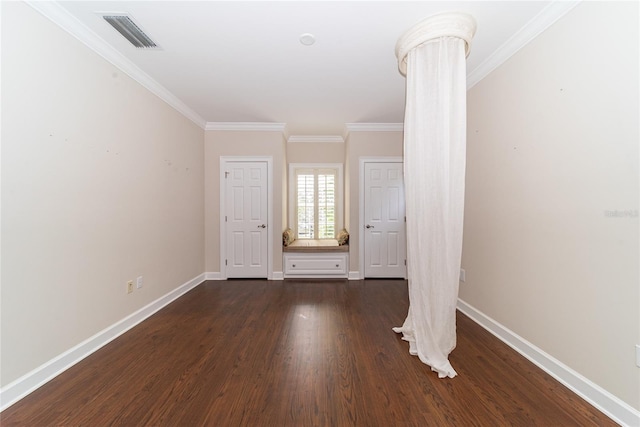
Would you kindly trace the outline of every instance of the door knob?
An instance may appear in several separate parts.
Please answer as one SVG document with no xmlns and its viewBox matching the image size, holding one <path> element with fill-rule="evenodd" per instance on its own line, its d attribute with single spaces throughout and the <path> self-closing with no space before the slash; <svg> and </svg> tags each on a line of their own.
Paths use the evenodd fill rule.
<svg viewBox="0 0 640 427">
<path fill-rule="evenodd" d="M 264 224 L 260 224 L 262 225 L 258 225 L 258 228 L 262 228 L 262 229 L 266 228 L 266 225 Z"/>
<path fill-rule="evenodd" d="M 374 226 L 368 224 L 364 227 L 368 229 L 375 228 Z"/>
</svg>

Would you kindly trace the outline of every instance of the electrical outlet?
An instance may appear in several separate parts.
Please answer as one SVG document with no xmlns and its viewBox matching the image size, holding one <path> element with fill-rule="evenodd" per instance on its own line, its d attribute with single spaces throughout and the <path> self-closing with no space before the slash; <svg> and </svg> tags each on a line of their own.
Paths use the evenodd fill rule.
<svg viewBox="0 0 640 427">
<path fill-rule="evenodd" d="M 464 283 L 466 280 L 466 274 L 465 270 L 461 268 L 460 271 L 460 275 L 459 280 Z"/>
<path fill-rule="evenodd" d="M 132 280 L 131 280 L 127 282 L 127 293 L 131 294 L 134 290 L 134 285 Z"/>
<path fill-rule="evenodd" d="M 138 276 L 136 282 L 136 288 L 139 289 L 143 287 L 143 276 Z"/>
</svg>

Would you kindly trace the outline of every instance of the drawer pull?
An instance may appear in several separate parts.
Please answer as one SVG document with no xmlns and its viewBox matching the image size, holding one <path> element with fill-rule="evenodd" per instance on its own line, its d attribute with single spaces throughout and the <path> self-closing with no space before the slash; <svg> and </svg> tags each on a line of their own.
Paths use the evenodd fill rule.
<svg viewBox="0 0 640 427">
<path fill-rule="evenodd" d="M 292 267 L 295 268 L 296 266 L 297 265 L 293 264 Z"/>
<path fill-rule="evenodd" d="M 335 267 L 338 268 L 339 266 L 339 264 L 336 264 Z"/>
</svg>

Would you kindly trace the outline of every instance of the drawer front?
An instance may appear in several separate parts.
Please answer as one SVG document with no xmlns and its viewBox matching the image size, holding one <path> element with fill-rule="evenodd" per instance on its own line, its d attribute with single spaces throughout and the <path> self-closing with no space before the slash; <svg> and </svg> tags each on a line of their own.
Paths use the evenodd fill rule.
<svg viewBox="0 0 640 427">
<path fill-rule="evenodd" d="M 306 256 L 295 255 L 293 256 L 285 256 L 285 274 L 308 274 L 319 275 L 326 274 L 330 275 L 341 274 L 346 274 L 347 268 L 346 256 L 342 255 L 320 256 Z"/>
</svg>

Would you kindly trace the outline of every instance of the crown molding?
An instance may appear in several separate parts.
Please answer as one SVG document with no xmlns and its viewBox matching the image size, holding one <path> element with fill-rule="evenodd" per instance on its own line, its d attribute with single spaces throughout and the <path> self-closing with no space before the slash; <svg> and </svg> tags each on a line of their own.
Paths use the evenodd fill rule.
<svg viewBox="0 0 640 427">
<path fill-rule="evenodd" d="M 281 131 L 286 134 L 286 126 L 281 123 L 234 123 L 206 122 L 202 117 L 169 91 L 87 27 L 55 1 L 42 1 L 26 0 L 26 3 L 108 61 L 197 125 L 206 130 L 271 131 Z M 469 73 L 467 79 L 467 89 L 471 88 L 541 33 L 580 3 L 580 1 L 564 1 L 554 0 L 547 6 L 476 68 Z M 403 131 L 403 123 L 346 123 L 346 133 L 362 131 L 382 132 L 389 131 Z"/>
<path fill-rule="evenodd" d="M 345 125 L 347 133 L 350 132 L 394 132 L 403 131 L 403 123 L 346 123 Z"/>
<path fill-rule="evenodd" d="M 339 135 L 291 135 L 286 142 L 291 143 L 344 143 L 344 138 Z"/>
<path fill-rule="evenodd" d="M 55 1 L 38 1 L 26 0 L 27 4 L 77 39 L 106 60 L 118 68 L 194 123 L 204 129 L 206 122 L 202 117 L 164 87 L 134 64 L 81 22 Z"/>
<path fill-rule="evenodd" d="M 286 127 L 286 123 L 260 122 L 207 122 L 205 126 L 205 130 L 210 131 L 272 131 L 285 132 Z"/>
<path fill-rule="evenodd" d="M 564 1 L 554 0 L 528 22 L 517 32 L 497 49 L 484 61 L 468 74 L 467 79 L 467 89 L 469 89 L 479 82 L 495 69 L 506 61 L 512 56 L 553 24 L 580 3 L 580 0 L 576 1 Z"/>
</svg>

